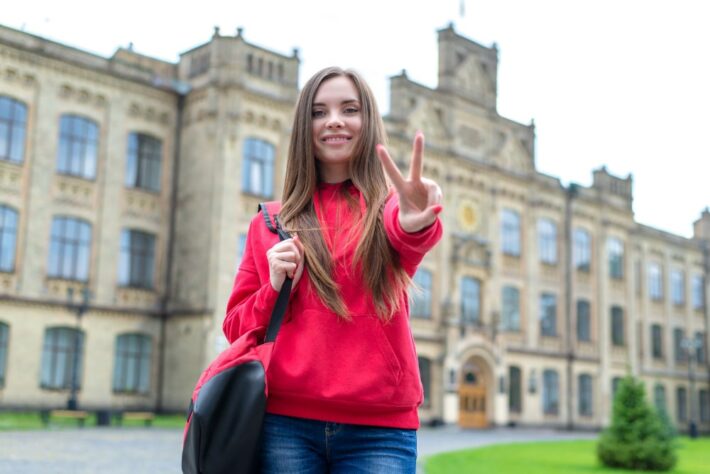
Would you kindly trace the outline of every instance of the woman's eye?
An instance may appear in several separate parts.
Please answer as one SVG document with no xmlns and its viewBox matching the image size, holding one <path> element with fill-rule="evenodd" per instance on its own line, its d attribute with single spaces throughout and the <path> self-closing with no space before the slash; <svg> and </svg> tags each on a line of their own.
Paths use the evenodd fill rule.
<svg viewBox="0 0 710 474">
<path fill-rule="evenodd" d="M 360 110 L 356 107 L 349 107 L 345 109 L 345 112 L 348 113 L 352 114 L 353 113 L 358 113 L 359 111 Z"/>
<path fill-rule="evenodd" d="M 312 113 L 312 117 L 316 118 L 318 117 L 322 117 L 325 115 L 324 111 L 320 110 L 314 110 Z"/>
</svg>

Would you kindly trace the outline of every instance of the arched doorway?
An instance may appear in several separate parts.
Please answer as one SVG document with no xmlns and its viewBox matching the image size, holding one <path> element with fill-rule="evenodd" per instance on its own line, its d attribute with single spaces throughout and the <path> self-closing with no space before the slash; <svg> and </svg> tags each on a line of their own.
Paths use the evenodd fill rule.
<svg viewBox="0 0 710 474">
<path fill-rule="evenodd" d="M 471 358 L 462 367 L 458 390 L 459 400 L 459 426 L 466 428 L 484 428 L 488 427 L 488 388 L 490 385 L 490 378 L 487 370 L 484 370 L 483 363 L 480 359 L 475 358 Z"/>
</svg>

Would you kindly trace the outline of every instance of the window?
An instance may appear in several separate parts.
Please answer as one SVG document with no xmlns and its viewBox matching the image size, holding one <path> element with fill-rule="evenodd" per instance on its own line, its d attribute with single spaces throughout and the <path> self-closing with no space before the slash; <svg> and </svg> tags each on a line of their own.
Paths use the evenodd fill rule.
<svg viewBox="0 0 710 474">
<path fill-rule="evenodd" d="M 236 261 L 235 268 L 238 269 L 241 263 L 246 244 L 247 234 L 239 234 L 237 241 L 237 257 Z"/>
<path fill-rule="evenodd" d="M 4 387 L 5 384 L 6 374 L 7 357 L 9 341 L 9 327 L 7 324 L 0 322 L 0 388 Z"/>
<path fill-rule="evenodd" d="M 520 300 L 519 291 L 517 288 L 510 286 L 505 286 L 502 290 L 502 325 L 504 330 L 515 331 L 520 331 Z"/>
<path fill-rule="evenodd" d="M 704 302 L 704 279 L 703 275 L 693 275 L 692 284 L 692 288 L 693 308 L 697 310 L 698 309 L 703 309 L 705 305 Z"/>
<path fill-rule="evenodd" d="M 616 238 L 610 237 L 607 242 L 607 247 L 609 271 L 609 277 L 619 279 L 623 278 L 624 252 L 623 242 Z"/>
<path fill-rule="evenodd" d="M 618 346 L 625 346 L 625 335 L 624 318 L 623 309 L 618 306 L 612 306 L 611 310 L 612 336 L 612 341 L 613 345 Z"/>
<path fill-rule="evenodd" d="M 654 404 L 658 412 L 666 412 L 667 410 L 666 396 L 665 391 L 665 387 L 660 384 L 656 384 L 654 388 Z"/>
<path fill-rule="evenodd" d="M 583 341 L 587 342 L 591 341 L 590 320 L 590 304 L 587 300 L 581 299 L 577 301 L 577 337 L 578 341 Z"/>
<path fill-rule="evenodd" d="M 652 352 L 652 357 L 656 359 L 663 359 L 662 329 L 661 324 L 653 324 L 651 328 Z"/>
<path fill-rule="evenodd" d="M 539 219 L 537 224 L 538 238 L 538 249 L 540 261 L 547 264 L 553 264 L 557 263 L 557 230 L 556 225 L 551 219 Z"/>
<path fill-rule="evenodd" d="M 424 268 L 419 268 L 415 274 L 413 280 L 415 287 L 412 292 L 413 298 L 411 312 L 411 316 L 423 318 L 431 318 L 432 306 L 432 273 Z"/>
<path fill-rule="evenodd" d="M 556 310 L 556 296 L 553 294 L 544 293 L 540 295 L 540 328 L 542 336 L 557 336 Z"/>
<path fill-rule="evenodd" d="M 685 278 L 683 272 L 679 270 L 672 270 L 670 275 L 671 281 L 671 296 L 673 304 L 678 305 L 683 305 L 685 302 Z"/>
<path fill-rule="evenodd" d="M 699 391 L 700 415 L 700 419 L 701 423 L 706 423 L 710 422 L 710 398 L 709 393 L 707 389 L 702 389 Z"/>
<path fill-rule="evenodd" d="M 578 376 L 579 394 L 579 404 L 578 408 L 580 416 L 592 416 L 593 412 L 593 398 L 592 377 L 588 374 L 581 374 Z"/>
<path fill-rule="evenodd" d="M 24 149 L 26 129 L 27 113 L 27 108 L 23 103 L 5 96 L 0 96 L 0 160 L 8 161 L 16 163 L 22 163 L 24 156 Z"/>
<path fill-rule="evenodd" d="M 423 357 L 418 357 L 418 361 L 421 380 L 422 385 L 423 389 L 423 398 L 422 407 L 427 408 L 431 407 L 431 363 L 430 359 Z"/>
<path fill-rule="evenodd" d="M 119 265 L 119 285 L 124 286 L 151 289 L 154 283 L 155 241 L 155 236 L 141 231 L 135 230 L 123 229 L 121 236 L 121 249 Z"/>
<path fill-rule="evenodd" d="M 547 415 L 557 415 L 559 412 L 559 377 L 556 371 L 547 369 L 543 373 L 543 412 Z"/>
<path fill-rule="evenodd" d="M 679 422 L 683 422 L 687 421 L 687 391 L 685 387 L 678 387 L 676 390 L 676 397 L 677 419 Z"/>
<path fill-rule="evenodd" d="M 513 256 L 520 256 L 521 250 L 521 240 L 520 217 L 518 213 L 509 209 L 504 209 L 502 212 L 502 225 L 501 229 L 502 235 L 502 253 Z"/>
<path fill-rule="evenodd" d="M 0 271 L 7 272 L 14 272 L 16 249 L 16 240 L 18 225 L 18 213 L 13 209 L 4 205 L 0 205 Z"/>
<path fill-rule="evenodd" d="M 52 223 L 48 272 L 48 277 L 82 281 L 87 281 L 89 274 L 92 233 L 91 223 L 73 217 L 55 217 Z"/>
<path fill-rule="evenodd" d="M 648 268 L 648 275 L 649 295 L 652 300 L 658 301 L 662 300 L 663 296 L 663 283 L 662 270 L 660 264 L 656 263 L 649 263 Z"/>
<path fill-rule="evenodd" d="M 267 142 L 259 139 L 250 138 L 245 141 L 242 171 L 242 184 L 243 192 L 264 197 L 273 197 L 274 150 L 274 146 Z"/>
<path fill-rule="evenodd" d="M 62 115 L 60 122 L 60 130 L 57 166 L 57 172 L 77 176 L 88 179 L 93 179 L 96 174 L 96 170 L 98 143 L 98 125 L 93 121 L 76 115 Z"/>
<path fill-rule="evenodd" d="M 75 364 L 75 359 L 77 372 L 76 381 L 79 388 L 81 384 L 83 348 L 84 344 L 84 334 L 74 328 L 54 327 L 45 331 L 41 368 L 41 387 L 51 389 L 66 389 L 71 388 Z"/>
<path fill-rule="evenodd" d="M 148 393 L 150 389 L 152 350 L 152 344 L 150 336 L 141 334 L 122 334 L 117 337 L 116 342 L 115 362 L 113 380 L 113 388 L 114 392 Z"/>
<path fill-rule="evenodd" d="M 676 362 L 681 363 L 686 361 L 686 351 L 683 347 L 684 331 L 682 328 L 675 328 L 673 332 L 674 342 L 674 357 Z"/>
<path fill-rule="evenodd" d="M 161 178 L 162 143 L 159 139 L 145 134 L 134 132 L 130 132 L 128 138 L 128 149 L 126 167 L 126 178 L 125 185 L 129 187 L 140 188 L 151 191 L 159 192 L 161 188 L 160 184 Z"/>
<path fill-rule="evenodd" d="M 573 261 L 576 269 L 582 271 L 590 271 L 591 263 L 591 236 L 586 230 L 579 228 L 573 232 Z"/>
<path fill-rule="evenodd" d="M 522 413 L 522 384 L 521 369 L 516 366 L 509 366 L 509 380 L 508 393 L 509 411 L 512 413 Z"/>
<path fill-rule="evenodd" d="M 462 320 L 466 323 L 478 323 L 480 320 L 480 284 L 479 280 L 469 277 L 463 277 L 461 281 L 461 308 Z"/>
<path fill-rule="evenodd" d="M 696 348 L 696 360 L 698 364 L 704 364 L 707 362 L 706 357 L 706 351 L 705 336 L 703 332 L 695 332 Z"/>
</svg>

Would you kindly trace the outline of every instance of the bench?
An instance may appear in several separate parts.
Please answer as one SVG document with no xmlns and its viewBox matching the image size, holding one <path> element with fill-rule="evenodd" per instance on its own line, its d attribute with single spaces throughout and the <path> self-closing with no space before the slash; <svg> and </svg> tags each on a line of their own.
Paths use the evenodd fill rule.
<svg viewBox="0 0 710 474">
<path fill-rule="evenodd" d="M 85 420 L 89 417 L 89 413 L 85 411 L 79 410 L 45 410 L 41 412 L 41 417 L 43 422 L 46 427 L 52 418 L 58 418 L 73 419 L 77 421 L 79 427 L 83 427 L 85 423 Z"/>
<path fill-rule="evenodd" d="M 125 412 L 121 413 L 118 413 L 116 417 L 117 424 L 121 427 L 123 420 L 134 420 L 143 421 L 146 426 L 151 426 L 153 421 L 155 417 L 155 414 L 151 412 Z"/>
</svg>

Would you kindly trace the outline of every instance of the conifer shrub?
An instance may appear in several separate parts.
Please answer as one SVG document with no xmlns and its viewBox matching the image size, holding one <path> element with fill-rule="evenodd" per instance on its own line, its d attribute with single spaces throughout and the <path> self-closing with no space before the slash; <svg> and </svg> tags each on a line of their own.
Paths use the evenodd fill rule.
<svg viewBox="0 0 710 474">
<path fill-rule="evenodd" d="M 663 420 L 661 415 L 647 403 L 643 383 L 628 376 L 620 382 L 613 404 L 613 414 L 611 426 L 602 432 L 597 447 L 598 458 L 603 464 L 610 467 L 650 471 L 667 471 L 673 468 L 677 460 L 674 441 L 674 432 L 667 419 Z"/>
</svg>

